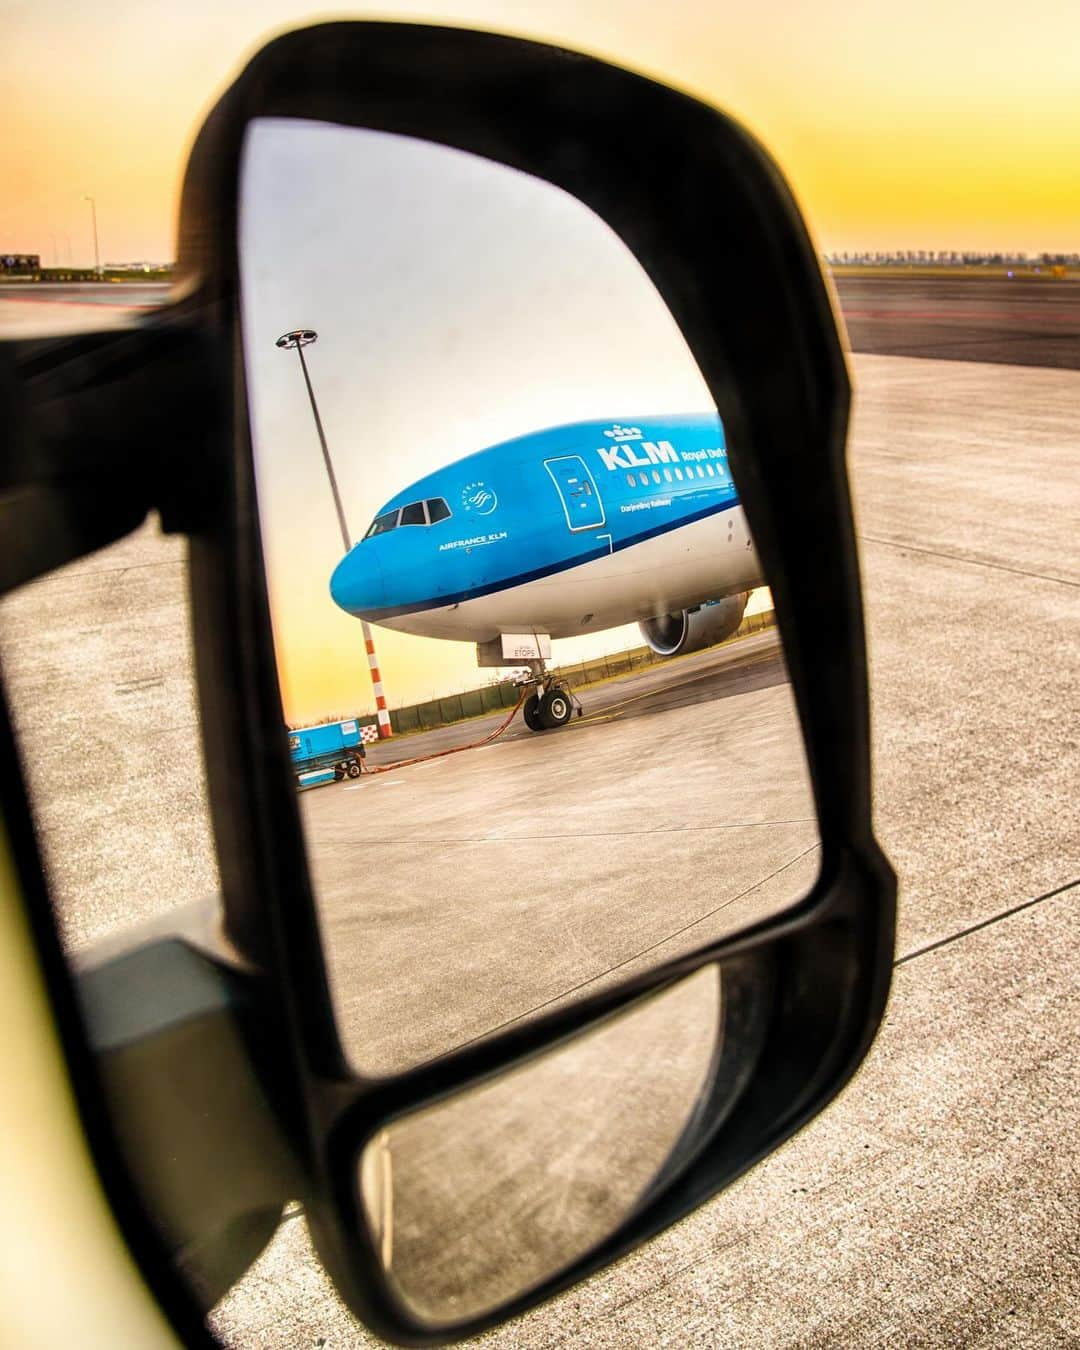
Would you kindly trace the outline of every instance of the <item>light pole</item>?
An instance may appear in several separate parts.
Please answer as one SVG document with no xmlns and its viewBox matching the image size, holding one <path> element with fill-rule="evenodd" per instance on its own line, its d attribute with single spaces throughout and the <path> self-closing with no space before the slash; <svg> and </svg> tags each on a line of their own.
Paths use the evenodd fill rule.
<svg viewBox="0 0 1080 1350">
<path fill-rule="evenodd" d="M 293 349 L 297 352 L 310 403 L 336 511 L 344 549 L 347 554 L 352 546 L 336 478 L 333 468 L 322 423 L 302 348 L 317 341 L 318 334 L 312 329 L 297 329 L 284 334 L 275 341 L 279 349 Z M 393 734 L 376 655 L 372 630 L 366 620 L 361 619 L 361 623 L 375 697 L 378 732 L 380 739 L 389 738 Z"/>
<path fill-rule="evenodd" d="M 88 194 L 84 194 L 82 199 L 90 203 L 92 217 L 94 244 L 95 271 L 100 279 L 101 273 L 97 222 L 96 213 L 96 203 L 94 197 Z"/>
</svg>

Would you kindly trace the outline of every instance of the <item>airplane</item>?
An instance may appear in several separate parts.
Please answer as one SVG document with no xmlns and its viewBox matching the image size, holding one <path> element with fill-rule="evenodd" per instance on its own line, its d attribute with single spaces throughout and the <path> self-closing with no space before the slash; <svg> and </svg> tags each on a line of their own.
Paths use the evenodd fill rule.
<svg viewBox="0 0 1080 1350">
<path fill-rule="evenodd" d="M 647 645 L 664 657 L 695 651 L 722 641 L 738 628 L 751 590 L 765 582 L 730 470 L 723 427 L 715 412 L 572 423 L 537 431 L 476 451 L 414 482 L 387 502 L 332 573 L 329 592 L 339 608 L 370 623 L 421 636 L 476 643 L 478 666 L 525 666 L 534 688 L 522 705 L 525 722 L 535 732 L 562 727 L 581 706 L 564 683 L 545 669 L 552 639 L 577 636 L 637 621 Z"/>
</svg>

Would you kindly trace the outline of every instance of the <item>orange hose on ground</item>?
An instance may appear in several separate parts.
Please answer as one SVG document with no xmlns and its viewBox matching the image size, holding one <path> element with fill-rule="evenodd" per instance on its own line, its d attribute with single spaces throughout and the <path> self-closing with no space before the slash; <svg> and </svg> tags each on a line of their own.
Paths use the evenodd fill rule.
<svg viewBox="0 0 1080 1350">
<path fill-rule="evenodd" d="M 497 738 L 508 728 L 524 701 L 528 688 L 526 684 L 522 689 L 517 702 L 501 724 L 480 740 L 384 765 L 371 767 L 363 766 L 363 774 L 378 774 L 440 758 L 466 750 L 477 748 L 491 742 Z"/>
</svg>

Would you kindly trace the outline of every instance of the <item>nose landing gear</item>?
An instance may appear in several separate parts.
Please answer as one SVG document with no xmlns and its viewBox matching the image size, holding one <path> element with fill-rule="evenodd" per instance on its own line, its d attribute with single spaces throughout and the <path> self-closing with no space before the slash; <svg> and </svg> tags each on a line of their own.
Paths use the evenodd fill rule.
<svg viewBox="0 0 1080 1350">
<path fill-rule="evenodd" d="M 531 662 L 531 672 L 526 683 L 536 685 L 523 702 L 522 712 L 526 725 L 534 732 L 556 729 L 568 723 L 575 711 L 580 718 L 583 712 L 582 705 L 563 680 L 548 673 L 542 661 Z"/>
</svg>

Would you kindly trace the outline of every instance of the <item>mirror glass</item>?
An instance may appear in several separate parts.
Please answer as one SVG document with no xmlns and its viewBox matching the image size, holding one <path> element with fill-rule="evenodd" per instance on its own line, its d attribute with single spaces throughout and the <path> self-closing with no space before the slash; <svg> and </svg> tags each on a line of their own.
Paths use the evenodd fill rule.
<svg viewBox="0 0 1080 1350">
<path fill-rule="evenodd" d="M 745 1067 L 757 1040 L 744 1014 L 734 1044 L 726 1025 L 727 987 L 715 966 L 707 966 L 664 992 L 641 1001 L 556 1048 L 495 1079 L 396 1120 L 366 1145 L 358 1169 L 361 1205 L 378 1259 L 395 1293 L 414 1317 L 441 1327 L 477 1317 L 530 1290 L 567 1267 L 616 1230 L 635 1211 L 683 1142 L 692 1146 L 695 1109 L 733 1056 Z M 746 1074 L 735 1072 L 726 1079 L 734 1097 Z"/>
<path fill-rule="evenodd" d="M 359 1070 L 384 1075 L 420 1063 L 737 930 L 804 896 L 817 873 L 818 834 L 796 715 L 767 585 L 731 476 L 725 426 L 681 333 L 642 266 L 603 220 L 556 186 L 466 153 L 406 137 L 304 121 L 261 119 L 248 129 L 240 191 L 242 327 L 261 526 L 288 743 L 342 1039 Z"/>
</svg>

